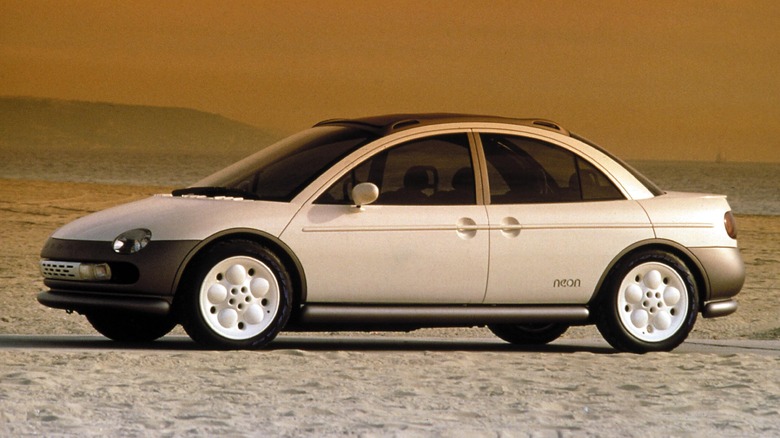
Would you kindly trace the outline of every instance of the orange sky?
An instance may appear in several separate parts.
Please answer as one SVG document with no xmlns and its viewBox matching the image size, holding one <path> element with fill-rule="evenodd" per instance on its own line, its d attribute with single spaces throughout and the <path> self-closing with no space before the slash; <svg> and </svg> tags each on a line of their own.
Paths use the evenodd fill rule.
<svg viewBox="0 0 780 438">
<path fill-rule="evenodd" d="M 718 153 L 735 161 L 780 161 L 780 1 L 375 1 L 247 2 L 189 1 L 0 1 L 0 94 L 195 108 L 243 121 L 280 135 L 297 131 L 322 119 L 394 112 L 442 111 L 550 118 L 598 142 L 627 159 L 713 160 Z"/>
</svg>

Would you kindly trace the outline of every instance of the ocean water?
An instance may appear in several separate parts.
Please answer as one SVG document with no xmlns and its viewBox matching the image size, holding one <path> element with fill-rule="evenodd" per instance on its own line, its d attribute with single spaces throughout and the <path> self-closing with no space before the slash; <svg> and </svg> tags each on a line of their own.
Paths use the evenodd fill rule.
<svg viewBox="0 0 780 438">
<path fill-rule="evenodd" d="M 95 151 L 76 153 L 68 151 L 42 151 L 30 150 L 23 153 L 11 153 L 0 151 L 0 178 L 109 183 L 143 185 L 186 186 L 242 158 L 244 154 L 198 154 L 130 152 L 120 154 Z M 780 163 L 761 163 L 636 161 L 631 164 L 665 190 L 726 194 L 734 212 L 738 214 L 780 215 Z"/>
<path fill-rule="evenodd" d="M 22 153 L 7 153 L 0 150 L 0 178 L 102 183 L 117 184 L 176 186 L 185 186 L 195 182 L 228 165 L 243 158 L 246 154 L 198 154 L 155 152 L 129 152 L 83 151 L 78 153 L 66 150 L 37 150 L 33 149 Z"/>
<path fill-rule="evenodd" d="M 697 162 L 638 161 L 629 163 L 665 190 L 719 194 L 728 195 L 728 201 L 736 214 L 766 215 L 780 215 L 780 163 Z"/>
</svg>

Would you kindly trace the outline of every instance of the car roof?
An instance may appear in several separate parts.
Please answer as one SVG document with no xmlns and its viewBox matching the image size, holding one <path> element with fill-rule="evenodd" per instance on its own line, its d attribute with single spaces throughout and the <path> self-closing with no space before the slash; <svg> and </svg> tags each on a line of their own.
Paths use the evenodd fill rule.
<svg viewBox="0 0 780 438">
<path fill-rule="evenodd" d="M 495 116 L 446 113 L 404 113 L 400 114 L 391 114 L 349 119 L 332 119 L 321 121 L 313 126 L 320 126 L 337 125 L 350 126 L 369 131 L 382 136 L 406 129 L 421 126 L 449 123 L 458 123 L 473 122 L 510 124 L 540 128 L 549 130 L 569 136 L 569 132 L 563 128 L 557 123 L 549 120 L 532 118 L 514 118 Z"/>
</svg>

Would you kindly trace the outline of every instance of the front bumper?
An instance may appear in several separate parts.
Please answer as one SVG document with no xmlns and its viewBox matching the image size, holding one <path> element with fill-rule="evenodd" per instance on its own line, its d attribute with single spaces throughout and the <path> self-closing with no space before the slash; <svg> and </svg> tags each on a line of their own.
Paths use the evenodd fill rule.
<svg viewBox="0 0 780 438">
<path fill-rule="evenodd" d="M 97 310 L 109 310 L 160 315 L 170 314 L 171 306 L 170 298 L 164 298 L 129 296 L 123 296 L 65 291 L 50 290 L 39 293 L 37 298 L 40 303 L 48 307 L 84 313 Z"/>
<path fill-rule="evenodd" d="M 161 314 L 169 312 L 177 284 L 185 263 L 197 245 L 198 241 L 152 241 L 140 252 L 133 254 L 118 254 L 113 251 L 111 242 L 73 240 L 50 238 L 46 243 L 41 253 L 42 260 L 61 262 L 71 262 L 75 265 L 82 264 L 104 264 L 110 267 L 110 279 L 102 281 L 86 280 L 78 276 L 59 276 L 48 274 L 43 283 L 51 289 L 41 293 L 38 297 L 39 302 L 50 307 L 79 311 L 103 308 Z"/>
</svg>

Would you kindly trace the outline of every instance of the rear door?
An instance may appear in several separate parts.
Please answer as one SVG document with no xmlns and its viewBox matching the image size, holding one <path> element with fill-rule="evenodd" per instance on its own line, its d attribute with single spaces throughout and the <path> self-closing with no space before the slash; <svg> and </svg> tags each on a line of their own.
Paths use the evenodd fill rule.
<svg viewBox="0 0 780 438">
<path fill-rule="evenodd" d="M 563 147 L 537 138 L 506 134 L 481 133 L 479 137 L 483 152 L 490 196 L 488 211 L 490 227 L 490 249 L 489 278 L 485 303 L 561 304 L 586 303 L 591 297 L 604 270 L 618 253 L 636 241 L 653 237 L 653 232 L 646 214 L 635 201 L 627 200 L 618 188 L 593 164 Z"/>
</svg>

